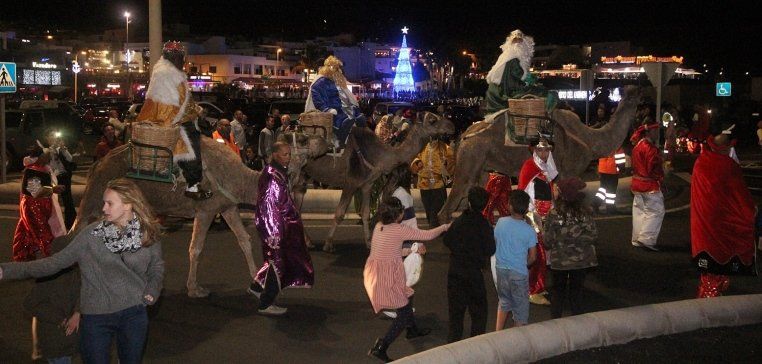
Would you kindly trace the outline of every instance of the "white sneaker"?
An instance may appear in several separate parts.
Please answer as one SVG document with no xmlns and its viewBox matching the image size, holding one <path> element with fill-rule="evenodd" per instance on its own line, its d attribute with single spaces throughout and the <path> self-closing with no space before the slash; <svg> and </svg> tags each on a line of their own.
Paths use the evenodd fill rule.
<svg viewBox="0 0 762 364">
<path fill-rule="evenodd" d="M 397 313 L 395 311 L 389 310 L 382 310 L 383 314 L 388 317 L 394 319 L 397 317 Z"/>
<path fill-rule="evenodd" d="M 264 309 L 258 309 L 258 313 L 261 314 L 266 315 L 279 316 L 284 314 L 287 312 L 287 308 L 280 307 L 273 304 Z"/>
</svg>

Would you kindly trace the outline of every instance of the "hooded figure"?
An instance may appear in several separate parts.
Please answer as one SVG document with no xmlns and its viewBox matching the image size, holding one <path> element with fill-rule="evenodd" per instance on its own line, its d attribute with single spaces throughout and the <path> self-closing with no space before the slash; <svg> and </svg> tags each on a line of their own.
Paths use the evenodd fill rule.
<svg viewBox="0 0 762 364">
<path fill-rule="evenodd" d="M 525 35 L 518 29 L 510 33 L 505 42 L 501 47 L 502 53 L 487 75 L 488 89 L 486 93 L 487 113 L 492 113 L 507 108 L 507 99 L 512 98 L 519 98 L 524 95 L 529 94 L 546 97 L 546 109 L 551 110 L 557 101 L 555 94 L 549 94 L 542 85 L 536 84 L 536 79 L 530 72 L 531 61 L 534 53 L 534 41 L 532 37 Z"/>
<path fill-rule="evenodd" d="M 756 275 L 755 263 L 754 230 L 755 208 L 751 194 L 744 181 L 740 165 L 732 156 L 734 141 L 730 141 L 729 131 L 707 139 L 707 145 L 702 151 L 694 165 L 691 183 L 691 236 L 692 256 L 697 267 L 701 274 L 698 294 L 699 298 L 719 296 L 729 285 L 728 275 Z"/>
<path fill-rule="evenodd" d="M 305 107 L 305 112 L 316 110 L 333 114 L 333 127 L 337 140 L 333 144 L 342 149 L 353 125 L 366 126 L 365 116 L 360 111 L 359 104 L 349 88 L 342 70 L 343 64 L 339 59 L 330 55 L 324 62 L 324 66 L 319 69 L 317 78 L 311 85 Z"/>
</svg>

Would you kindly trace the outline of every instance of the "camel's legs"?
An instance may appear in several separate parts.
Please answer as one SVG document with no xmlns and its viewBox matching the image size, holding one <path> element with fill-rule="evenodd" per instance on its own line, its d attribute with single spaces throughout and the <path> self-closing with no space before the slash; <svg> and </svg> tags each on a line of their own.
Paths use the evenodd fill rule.
<svg viewBox="0 0 762 364">
<path fill-rule="evenodd" d="M 198 285 L 197 276 L 198 261 L 200 254 L 203 249 L 209 228 L 216 214 L 215 212 L 206 212 L 198 211 L 194 220 L 193 232 L 189 248 L 190 265 L 187 283 L 188 297 L 208 297 L 209 291 Z"/>
<path fill-rule="evenodd" d="M 356 188 L 346 188 L 342 190 L 341 197 L 335 213 L 333 222 L 331 227 L 326 238 L 325 244 L 323 250 L 327 252 L 334 252 L 333 239 L 337 226 L 343 221 L 345 214 Z"/>
<path fill-rule="evenodd" d="M 257 266 L 253 259 L 252 252 L 250 235 L 249 235 L 244 226 L 237 207 L 233 206 L 222 213 L 223 217 L 234 233 L 237 239 L 239 245 L 243 253 L 250 272 L 251 277 L 253 282 L 258 270 Z"/>
<path fill-rule="evenodd" d="M 369 227 L 370 211 L 370 200 L 371 190 L 373 186 L 373 183 L 368 183 L 361 188 L 362 198 L 361 216 L 363 225 L 364 242 L 370 250 L 370 231 Z"/>
<path fill-rule="evenodd" d="M 478 182 L 482 168 L 483 163 L 475 163 L 480 159 L 469 159 L 475 161 L 470 167 L 470 168 L 459 171 L 455 175 L 452 189 L 444 205 L 438 215 L 439 222 L 443 224 L 451 221 L 451 214 L 457 209 L 461 202 L 461 199 L 466 196 L 467 191 L 475 184 Z M 459 155 L 457 160 L 464 160 Z"/>
<path fill-rule="evenodd" d="M 300 181 L 294 188 L 292 193 L 294 202 L 300 212 L 301 210 L 306 193 L 306 189 L 301 187 L 303 183 L 300 179 Z M 304 233 L 305 244 L 309 250 L 309 248 L 315 248 L 311 241 L 311 239 L 305 228 Z"/>
</svg>

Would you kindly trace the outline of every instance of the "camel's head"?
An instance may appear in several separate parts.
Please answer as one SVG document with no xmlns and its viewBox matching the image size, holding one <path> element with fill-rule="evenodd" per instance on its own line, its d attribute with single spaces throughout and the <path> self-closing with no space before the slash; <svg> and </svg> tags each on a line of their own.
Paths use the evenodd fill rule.
<svg viewBox="0 0 762 364">
<path fill-rule="evenodd" d="M 450 120 L 440 115 L 430 112 L 425 111 L 417 113 L 415 124 L 417 128 L 420 128 L 421 134 L 427 136 L 450 135 L 455 134 L 455 126 Z"/>
<path fill-rule="evenodd" d="M 309 160 L 327 154 L 329 147 L 328 143 L 323 137 L 316 135 L 308 135 L 300 133 L 286 133 L 278 138 L 287 143 L 291 146 L 291 160 L 288 167 L 289 178 L 293 180 L 299 172 Z"/>
</svg>

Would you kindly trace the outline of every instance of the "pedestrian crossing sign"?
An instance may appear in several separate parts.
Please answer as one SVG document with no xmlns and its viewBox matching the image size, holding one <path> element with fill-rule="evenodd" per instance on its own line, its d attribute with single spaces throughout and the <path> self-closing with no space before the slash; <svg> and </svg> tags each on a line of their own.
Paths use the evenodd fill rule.
<svg viewBox="0 0 762 364">
<path fill-rule="evenodd" d="M 0 93 L 14 93 L 17 91 L 16 82 L 16 63 L 0 62 Z"/>
</svg>

